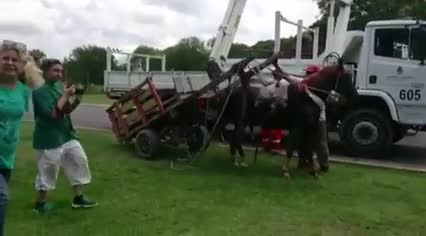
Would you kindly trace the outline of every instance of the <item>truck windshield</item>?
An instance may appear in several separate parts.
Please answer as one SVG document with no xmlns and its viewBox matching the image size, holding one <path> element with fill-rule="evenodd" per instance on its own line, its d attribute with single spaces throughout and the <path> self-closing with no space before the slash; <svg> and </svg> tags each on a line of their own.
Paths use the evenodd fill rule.
<svg viewBox="0 0 426 236">
<path fill-rule="evenodd" d="M 410 28 L 395 28 L 377 29 L 375 33 L 375 44 L 374 53 L 378 56 L 394 58 L 410 60 L 423 60 L 426 53 L 426 46 L 424 42 L 426 42 L 426 33 L 425 28 L 420 27 Z"/>
<path fill-rule="evenodd" d="M 403 28 L 390 28 L 386 29 L 377 29 L 375 33 L 375 54 L 379 56 L 396 58 L 403 59 L 408 59 L 409 35 L 410 34 L 409 29 Z"/>
</svg>

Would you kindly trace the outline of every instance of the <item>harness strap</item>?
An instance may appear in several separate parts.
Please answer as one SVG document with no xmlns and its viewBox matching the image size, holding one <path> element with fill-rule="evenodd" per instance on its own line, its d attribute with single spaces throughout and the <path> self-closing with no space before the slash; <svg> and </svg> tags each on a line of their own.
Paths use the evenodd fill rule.
<svg viewBox="0 0 426 236">
<path fill-rule="evenodd" d="M 321 121 L 325 121 L 326 119 L 325 106 L 326 108 L 325 102 L 319 97 L 313 93 L 311 92 L 309 88 L 308 87 L 305 91 L 315 104 L 319 107 L 321 111 L 319 119 Z"/>
</svg>

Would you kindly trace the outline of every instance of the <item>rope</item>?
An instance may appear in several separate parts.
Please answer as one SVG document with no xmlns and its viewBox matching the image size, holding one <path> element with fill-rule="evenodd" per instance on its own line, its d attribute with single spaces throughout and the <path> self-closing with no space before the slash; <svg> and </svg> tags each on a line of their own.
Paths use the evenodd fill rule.
<svg viewBox="0 0 426 236">
<path fill-rule="evenodd" d="M 233 88 L 233 86 L 230 86 L 231 82 L 231 80 L 229 80 L 228 85 L 228 87 L 230 87 L 227 97 L 220 113 L 212 130 L 209 134 L 208 139 L 206 146 L 209 146 L 211 139 L 211 137 L 217 127 L 218 124 L 228 104 L 230 96 L 231 96 Z M 195 155 L 190 154 L 187 138 L 185 138 L 186 143 L 185 147 L 186 155 L 188 156 L 181 161 L 185 161 L 189 160 L 188 163 L 187 167 L 189 168 L 193 168 L 192 164 L 199 155 L 201 153 L 208 149 L 207 148 L 203 151 L 195 154 Z M 170 163 L 170 168 L 174 170 L 181 171 L 182 171 L 188 168 L 176 168 L 175 165 L 175 161 L 171 160 Z"/>
<path fill-rule="evenodd" d="M 210 144 L 212 134 L 214 133 L 222 117 L 227 106 L 234 87 L 232 85 L 230 86 L 231 83 L 229 79 L 228 86 L 230 87 L 224 105 L 223 104 L 222 109 L 218 116 L 211 132 L 210 132 L 208 141 L 207 146 Z"/>
</svg>

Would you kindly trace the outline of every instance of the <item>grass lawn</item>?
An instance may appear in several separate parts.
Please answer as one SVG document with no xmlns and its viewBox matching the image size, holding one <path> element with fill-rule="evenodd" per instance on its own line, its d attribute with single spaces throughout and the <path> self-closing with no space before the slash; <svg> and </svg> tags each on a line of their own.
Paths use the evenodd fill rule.
<svg viewBox="0 0 426 236">
<path fill-rule="evenodd" d="M 6 235 L 20 236 L 49 235 L 55 236 L 80 235 L 100 236 L 115 235 L 263 235 L 426 235 L 426 175 L 338 164 L 333 164 L 331 172 L 315 181 L 302 173 L 296 173 L 292 181 L 283 180 L 279 175 L 280 165 L 278 158 L 262 155 L 257 165 L 242 170 L 232 167 L 225 150 L 212 148 L 209 152 L 199 157 L 192 168 L 181 170 L 170 169 L 166 158 L 184 154 L 181 150 L 163 149 L 162 160 L 152 161 L 141 160 L 135 156 L 132 148 L 120 146 L 109 132 L 80 131 L 81 140 L 89 156 L 94 181 L 87 190 L 88 195 L 101 203 L 97 208 L 88 210 L 72 210 L 70 206 L 71 192 L 62 171 L 57 190 L 51 193 L 50 200 L 56 205 L 49 215 L 40 216 L 31 212 L 34 196 L 34 180 L 36 172 L 35 158 L 31 146 L 31 123 L 24 126 L 17 163 L 11 182 L 11 202 L 6 223 Z"/>
<path fill-rule="evenodd" d="M 83 97 L 82 103 L 97 104 L 105 105 L 109 105 L 112 104 L 113 100 L 109 99 L 104 93 L 94 93 L 92 94 L 84 94 Z"/>
</svg>

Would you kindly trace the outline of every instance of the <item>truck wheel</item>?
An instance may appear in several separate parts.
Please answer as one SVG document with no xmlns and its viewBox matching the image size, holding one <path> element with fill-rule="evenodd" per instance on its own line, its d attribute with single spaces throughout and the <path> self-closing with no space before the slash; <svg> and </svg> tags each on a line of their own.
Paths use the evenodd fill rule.
<svg viewBox="0 0 426 236">
<path fill-rule="evenodd" d="M 161 143 L 159 135 L 154 131 L 149 129 L 144 129 L 138 133 L 135 139 L 135 147 L 138 155 L 143 158 L 148 159 L 153 159 L 155 155 L 158 151 Z"/>
<path fill-rule="evenodd" d="M 345 146 L 345 150 L 348 154 L 353 155 L 367 156 L 384 154 L 391 146 L 393 142 L 393 131 L 390 119 L 385 115 L 379 111 L 368 109 L 360 109 L 347 116 L 342 122 L 340 129 L 340 136 Z"/>
<path fill-rule="evenodd" d="M 186 140 L 188 148 L 189 153 L 192 154 L 198 153 L 206 148 L 209 140 L 209 132 L 207 128 L 203 126 L 194 126 L 189 129 L 187 133 Z"/>
</svg>

